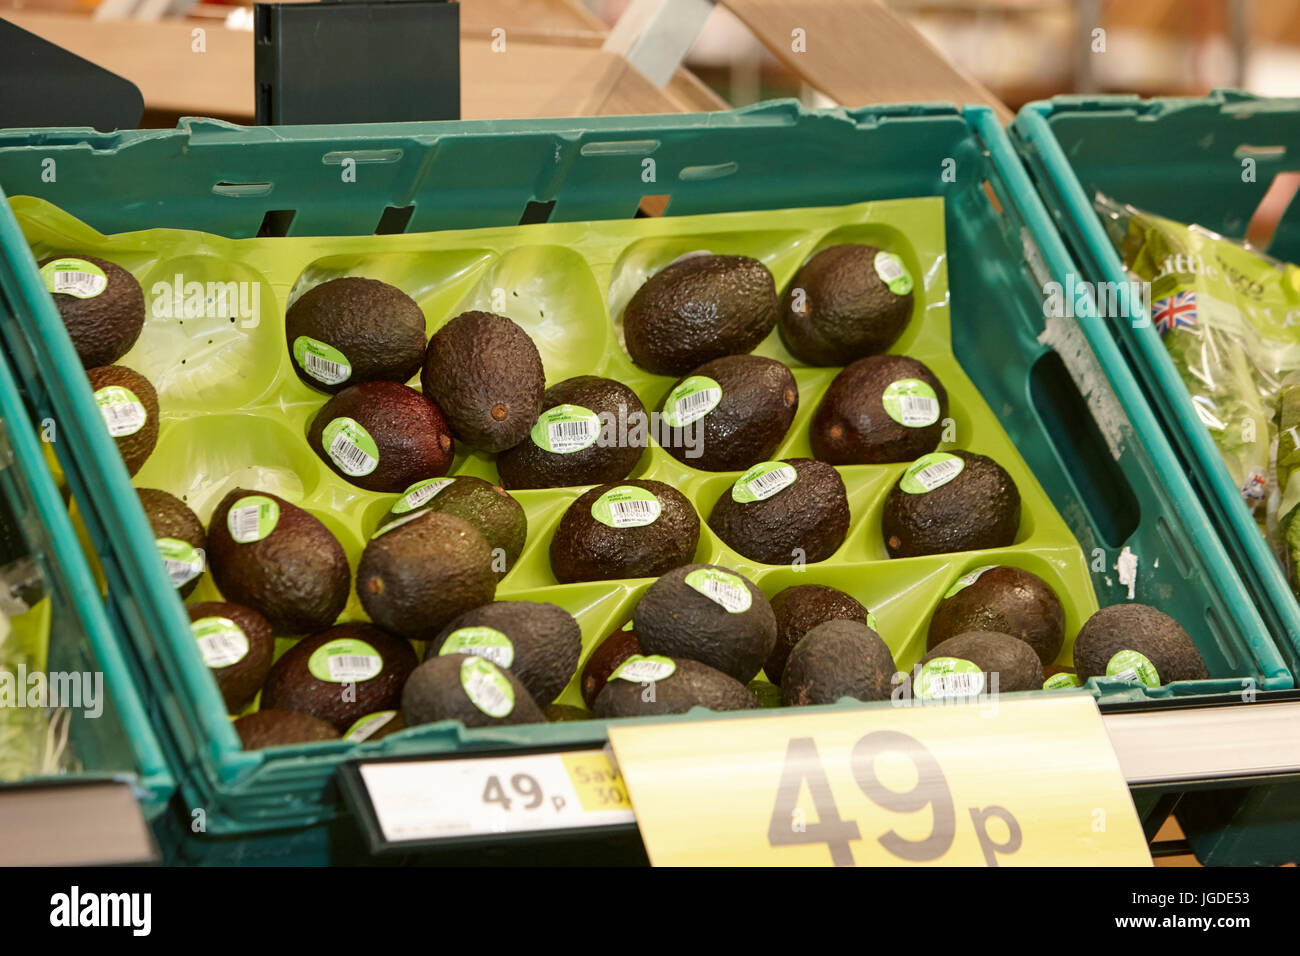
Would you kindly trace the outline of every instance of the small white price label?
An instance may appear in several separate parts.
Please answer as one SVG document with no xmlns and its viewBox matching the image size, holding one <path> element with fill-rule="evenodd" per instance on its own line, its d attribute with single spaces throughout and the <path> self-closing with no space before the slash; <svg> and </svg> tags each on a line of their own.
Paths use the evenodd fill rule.
<svg viewBox="0 0 1300 956">
<path fill-rule="evenodd" d="M 401 761 L 361 764 L 360 772 L 384 838 L 391 842 L 628 824 L 635 821 L 623 779 L 601 750 L 500 757 Z"/>
</svg>

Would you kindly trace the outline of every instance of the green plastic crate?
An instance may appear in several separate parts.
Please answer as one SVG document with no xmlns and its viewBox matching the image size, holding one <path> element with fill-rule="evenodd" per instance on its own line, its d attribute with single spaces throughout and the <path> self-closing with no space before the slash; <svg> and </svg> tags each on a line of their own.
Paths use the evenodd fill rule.
<svg viewBox="0 0 1300 956">
<path fill-rule="evenodd" d="M 32 424 L 8 360 L 0 354 L 0 495 L 14 515 L 17 532 L 40 580 L 39 598 L 28 611 L 11 618 L 11 640 L 24 639 L 36 651 L 22 658 L 23 667 L 49 674 L 102 674 L 102 711 L 94 715 L 85 706 L 66 708 L 67 758 L 13 777 L 8 772 L 0 787 L 63 782 L 128 781 L 148 821 L 159 820 L 177 786 L 146 711 L 115 627 L 107 613 L 70 521 L 68 510 L 45 463 L 37 428 Z M 20 301 L 19 282 L 7 259 L 0 263 L 0 312 L 11 312 L 10 304 Z M 15 724 L 0 721 L 0 731 Z M 61 736 L 65 729 L 55 728 L 52 736 Z M 46 437 L 59 438 L 44 428 Z M 0 231 L 10 224 L 0 221 Z"/>
<path fill-rule="evenodd" d="M 1234 91 L 1217 91 L 1207 98 L 1140 99 L 1134 96 L 1060 97 L 1026 105 L 1012 126 L 1014 138 L 1044 202 L 1073 253 L 1081 280 L 1127 282 L 1127 273 L 1091 203 L 1096 191 L 1174 220 L 1201 225 L 1229 237 L 1240 238 L 1277 173 L 1300 170 L 1300 99 L 1265 99 Z M 1156 329 L 1148 322 L 1140 329 L 1121 317 L 1107 320 L 1118 348 L 1134 369 L 1176 452 L 1187 462 L 1189 478 L 1292 670 L 1300 665 L 1300 607 L 1223 461 L 1210 433 L 1199 420 L 1189 394 Z M 1293 203 L 1276 230 L 1267 252 L 1285 261 L 1300 262 L 1300 204 Z M 1244 158 L 1256 161 L 1254 181 L 1242 180 Z"/>
<path fill-rule="evenodd" d="M 1081 545 L 1090 567 L 1096 604 L 1128 599 L 1113 570 L 1124 547 L 1144 557 L 1139 598 L 1164 607 L 1185 623 L 1216 678 L 1147 690 L 1104 680 L 1093 688 L 1105 700 L 1238 693 L 1247 679 L 1260 689 L 1292 687 L 1292 678 L 1155 426 L 1140 392 L 1108 339 L 1093 340 L 1087 329 L 1060 342 L 1068 361 L 1042 342 L 1042 287 L 1023 262 L 1026 248 L 1051 265 L 1064 262 L 1064 251 L 991 111 L 934 105 L 815 111 L 782 101 L 728 113 L 633 118 L 251 129 L 192 119 L 175 131 L 97 134 L 75 129 L 0 133 L 0 183 L 9 194 L 43 198 L 105 234 L 172 226 L 241 239 L 287 226 L 287 235 L 369 235 L 409 208 L 407 233 L 511 225 L 549 203 L 551 223 L 631 218 L 644 195 L 670 195 L 669 216 L 832 205 L 921 196 L 943 196 L 954 354 Z M 297 829 L 326 822 L 338 808 L 328 777 L 343 757 L 604 743 L 602 721 L 466 731 L 458 725 L 428 725 L 370 744 L 331 743 L 248 754 L 240 752 L 138 507 L 120 507 L 133 493 L 25 244 L 4 233 L 4 253 L 24 266 L 27 295 L 16 322 L 3 327 L 38 404 L 68 421 L 69 447 L 59 456 L 105 568 L 112 596 L 135 621 L 140 662 L 167 723 L 189 807 L 202 809 L 209 834 Z M 343 159 L 356 158 L 356 182 L 341 182 Z M 55 182 L 44 182 L 39 172 L 46 158 L 58 167 Z M 670 221 L 646 226 L 648 232 L 671 230 Z"/>
</svg>

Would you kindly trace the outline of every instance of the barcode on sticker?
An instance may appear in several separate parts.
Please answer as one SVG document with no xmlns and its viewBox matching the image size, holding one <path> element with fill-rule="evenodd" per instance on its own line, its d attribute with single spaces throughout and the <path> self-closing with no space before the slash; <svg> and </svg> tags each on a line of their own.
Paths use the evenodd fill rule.
<svg viewBox="0 0 1300 956">
<path fill-rule="evenodd" d="M 328 667 L 331 679 L 341 683 L 367 680 L 377 675 L 382 668 L 382 663 L 379 658 L 366 655 L 343 655 L 332 655 L 328 659 Z"/>
<path fill-rule="evenodd" d="M 137 402 L 121 403 L 101 406 L 101 410 L 111 436 L 118 437 L 132 434 L 137 431 L 144 425 L 146 418 L 144 406 Z"/>
<path fill-rule="evenodd" d="M 350 368 L 346 365 L 332 361 L 314 354 L 308 350 L 305 354 L 305 370 L 321 381 L 327 384 L 337 384 L 347 379 L 350 374 Z"/>
<path fill-rule="evenodd" d="M 259 531 L 259 505 L 252 505 L 232 510 L 229 515 L 229 523 L 232 530 L 232 536 L 237 542 L 244 543 L 250 541 L 257 540 Z"/>
<path fill-rule="evenodd" d="M 678 399 L 675 405 L 675 418 L 683 426 L 688 425 L 709 412 L 721 400 L 721 388 L 707 388 Z"/>
<path fill-rule="evenodd" d="M 510 713 L 513 708 L 513 702 L 498 686 L 491 673 L 475 672 L 469 677 L 467 694 L 480 709 L 492 716 L 503 716 Z"/>
<path fill-rule="evenodd" d="M 927 490 L 932 490 L 944 484 L 963 470 L 964 462 L 960 459 L 947 459 L 930 465 L 917 472 L 914 476 L 915 480 Z"/>
<path fill-rule="evenodd" d="M 174 587 L 180 587 L 197 577 L 202 571 L 201 561 L 190 562 L 186 561 L 164 558 L 164 565 Z"/>
<path fill-rule="evenodd" d="M 752 495 L 761 500 L 767 498 L 791 484 L 796 479 L 797 474 L 794 468 L 789 465 L 757 476 L 747 483 Z"/>
<path fill-rule="evenodd" d="M 702 586 L 703 593 L 712 600 L 721 605 L 730 612 L 744 610 L 749 604 L 749 596 L 746 590 L 732 584 L 711 579 L 704 579 Z"/>
<path fill-rule="evenodd" d="M 53 271 L 52 276 L 54 293 L 70 294 L 82 297 L 91 297 L 103 291 L 107 284 L 106 277 L 92 273 L 76 271 Z"/>
<path fill-rule="evenodd" d="M 1116 680 L 1125 681 L 1139 681 L 1140 679 L 1136 668 L 1130 667 L 1109 676 Z"/>
<path fill-rule="evenodd" d="M 220 632 L 197 639 L 203 659 L 209 668 L 217 669 L 237 663 L 248 652 L 248 642 L 242 635 L 228 632 Z"/>
<path fill-rule="evenodd" d="M 562 453 L 582 449 L 588 446 L 598 433 L 600 426 L 599 421 L 580 420 L 553 422 L 548 427 L 548 437 L 552 452 Z"/>
<path fill-rule="evenodd" d="M 959 697 L 978 695 L 983 689 L 984 677 L 983 673 L 951 673 L 935 675 L 930 678 L 930 696 L 934 698 Z"/>
<path fill-rule="evenodd" d="M 337 434 L 329 449 L 329 454 L 342 471 L 350 475 L 357 476 L 362 476 L 370 473 L 377 467 L 378 461 L 347 438 L 346 434 Z"/>
<path fill-rule="evenodd" d="M 615 527 L 633 527 L 646 525 L 656 520 L 660 513 L 660 504 L 657 500 L 653 501 L 641 500 L 628 500 L 626 501 L 610 501 L 609 505 L 611 521 Z"/>
<path fill-rule="evenodd" d="M 939 405 L 938 400 L 922 396 L 900 396 L 900 408 L 904 426 L 910 426 L 927 425 L 932 424 L 937 420 L 939 412 Z"/>
<path fill-rule="evenodd" d="M 509 667 L 513 662 L 514 655 L 513 648 L 500 646 L 466 645 L 460 649 L 460 653 L 470 654 L 484 658 L 501 667 Z"/>
<path fill-rule="evenodd" d="M 888 283 L 902 277 L 905 273 L 900 262 L 891 255 L 880 255 L 875 260 L 875 266 L 883 282 Z"/>
</svg>

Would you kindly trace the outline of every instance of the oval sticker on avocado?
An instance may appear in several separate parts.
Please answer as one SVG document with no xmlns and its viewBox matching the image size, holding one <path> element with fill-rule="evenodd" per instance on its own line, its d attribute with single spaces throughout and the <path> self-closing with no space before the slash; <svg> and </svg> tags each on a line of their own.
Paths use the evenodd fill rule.
<svg viewBox="0 0 1300 956">
<path fill-rule="evenodd" d="M 730 613 L 742 613 L 749 609 L 752 603 L 752 597 L 743 579 L 737 575 L 714 568 L 701 568 L 688 573 L 684 580 L 687 585 L 719 605 Z"/>
<path fill-rule="evenodd" d="M 876 272 L 882 282 L 896 295 L 902 296 L 912 291 L 913 287 L 913 279 L 899 257 L 892 253 L 883 250 L 876 253 L 873 263 Z"/>
<path fill-rule="evenodd" d="M 665 401 L 662 416 L 663 422 L 672 428 L 685 427 L 708 414 L 721 402 L 722 391 L 718 382 L 708 376 L 690 376 L 672 390 Z"/>
<path fill-rule="evenodd" d="M 558 454 L 568 454 L 586 449 L 596 442 L 600 434 L 601 428 L 599 417 L 587 408 L 576 405 L 564 404 L 549 409 L 541 414 L 531 431 L 531 440 L 542 450 Z"/>
<path fill-rule="evenodd" d="M 241 497 L 228 511 L 227 526 L 232 538 L 238 543 L 252 543 L 263 539 L 270 535 L 278 523 L 279 507 L 277 502 L 267 497 L 259 495 Z"/>
<path fill-rule="evenodd" d="M 1160 680 L 1156 667 L 1148 657 L 1134 650 L 1122 650 L 1111 657 L 1106 666 L 1106 676 L 1119 680 L 1139 682 L 1152 688 L 1160 686 Z"/>
<path fill-rule="evenodd" d="M 922 380 L 913 378 L 896 380 L 886 387 L 882 395 L 882 404 L 887 414 L 898 423 L 911 428 L 926 427 L 938 421 L 940 412 L 940 404 L 934 389 Z"/>
<path fill-rule="evenodd" d="M 1049 677 L 1043 684 L 1043 689 L 1048 690 L 1075 688 L 1083 686 L 1077 674 L 1062 672 Z"/>
<path fill-rule="evenodd" d="M 470 654 L 482 657 L 501 667 L 510 667 L 514 660 L 514 652 L 513 645 L 506 634 L 494 628 L 483 626 L 471 626 L 457 629 L 450 634 L 438 652 L 439 657 L 455 654 Z"/>
<path fill-rule="evenodd" d="M 353 742 L 361 742 L 367 740 L 389 723 L 397 716 L 397 711 L 390 710 L 371 713 L 360 718 L 344 733 L 343 738 Z"/>
<path fill-rule="evenodd" d="M 611 673 L 609 679 L 620 679 L 636 683 L 652 682 L 665 679 L 675 673 L 676 663 L 668 657 L 657 655 L 631 655 Z"/>
<path fill-rule="evenodd" d="M 738 503 L 750 503 L 765 500 L 780 492 L 795 482 L 797 475 L 796 468 L 783 462 L 776 461 L 759 463 L 747 471 L 733 484 L 731 494 L 734 501 Z"/>
<path fill-rule="evenodd" d="M 191 624 L 191 630 L 196 640 L 205 663 L 211 669 L 220 669 L 236 664 L 248 654 L 250 647 L 247 637 L 239 626 L 229 618 L 214 616 L 199 618 Z"/>
<path fill-rule="evenodd" d="M 348 379 L 352 371 L 349 360 L 343 353 L 324 342 L 308 336 L 298 336 L 293 343 L 292 354 L 299 367 L 307 374 L 318 381 L 328 385 L 336 385 Z"/>
<path fill-rule="evenodd" d="M 501 718 L 510 714 L 514 706 L 514 691 L 509 682 L 496 666 L 484 658 L 476 656 L 467 656 L 460 667 L 460 680 L 466 695 L 476 708 L 490 717 Z"/>
<path fill-rule="evenodd" d="M 94 396 L 109 432 L 114 438 L 129 436 L 139 431 L 147 422 L 147 413 L 145 407 L 131 390 L 121 386 L 107 386 L 94 392 Z"/>
<path fill-rule="evenodd" d="M 432 500 L 440 492 L 455 482 L 455 478 L 434 478 L 417 482 L 409 487 L 391 508 L 391 514 L 404 514 L 422 506 Z"/>
<path fill-rule="evenodd" d="M 82 299 L 97 297 L 106 289 L 108 281 L 104 271 L 96 265 L 84 259 L 68 257 L 52 260 L 39 269 L 46 288 L 52 293 L 69 295 Z"/>
<path fill-rule="evenodd" d="M 376 444 L 366 429 L 353 419 L 340 416 L 325 426 L 322 437 L 322 446 L 339 470 L 352 477 L 362 477 L 370 474 L 378 467 L 379 454 Z"/>
<path fill-rule="evenodd" d="M 970 572 L 958 579 L 944 595 L 944 599 L 950 598 L 973 584 L 986 572 L 997 566 L 983 566 Z"/>
<path fill-rule="evenodd" d="M 652 524 L 661 514 L 661 505 L 654 493 L 635 486 L 619 486 L 599 496 L 591 507 L 592 518 L 608 527 L 619 528 L 640 527 Z"/>
<path fill-rule="evenodd" d="M 935 452 L 923 456 L 908 466 L 900 481 L 900 489 L 911 494 L 922 494 L 930 492 L 954 479 L 964 468 L 964 460 L 952 454 L 941 452 Z"/>
<path fill-rule="evenodd" d="M 927 700 L 952 699 L 976 696 L 984 689 L 984 675 L 977 665 L 967 660 L 950 657 L 938 657 L 922 665 L 914 681 L 913 690 L 916 698 Z"/>
<path fill-rule="evenodd" d="M 308 671 L 319 680 L 334 683 L 350 683 L 366 681 L 378 675 L 382 669 L 382 659 L 376 650 L 366 642 L 354 639 L 342 638 L 327 642 L 312 653 L 308 661 Z"/>
<path fill-rule="evenodd" d="M 203 550 L 195 548 L 187 542 L 172 538 L 158 538 L 156 544 L 173 586 L 179 588 L 201 575 L 205 567 L 205 556 Z"/>
</svg>

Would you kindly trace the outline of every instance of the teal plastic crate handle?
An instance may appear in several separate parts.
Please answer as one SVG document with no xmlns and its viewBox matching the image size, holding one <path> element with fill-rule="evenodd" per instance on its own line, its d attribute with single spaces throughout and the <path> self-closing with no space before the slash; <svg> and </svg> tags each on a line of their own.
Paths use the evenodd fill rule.
<svg viewBox="0 0 1300 956">
<path fill-rule="evenodd" d="M 967 107 L 967 115 L 981 137 L 999 171 L 1004 176 L 1031 237 L 1051 274 L 1056 277 L 1079 274 L 1017 154 L 988 108 Z M 1229 561 L 1223 545 L 1213 530 L 1171 448 L 1164 442 L 1147 444 L 1152 471 L 1148 476 L 1152 487 L 1178 519 L 1184 541 L 1174 542 L 1186 561 L 1204 573 L 1203 555 L 1215 555 L 1225 564 Z M 1132 376 L 1103 373 L 1137 435 L 1160 436 L 1160 427 Z M 1113 340 L 1103 333 L 1094 303 L 1087 298 L 1079 309 L 1077 320 L 1101 369 L 1125 370 L 1125 362 Z M 1234 620 L 1236 607 L 1249 616 L 1254 614 L 1252 597 L 1241 580 L 1223 581 L 1212 591 L 1209 624 L 1220 633 Z M 1261 689 L 1292 688 L 1294 678 L 1277 648 L 1247 633 L 1249 647 L 1260 667 Z M 1165 523 L 1166 538 L 1178 537 L 1178 530 Z M 1125 469 L 1139 467 L 1135 462 L 1120 462 Z"/>
</svg>

